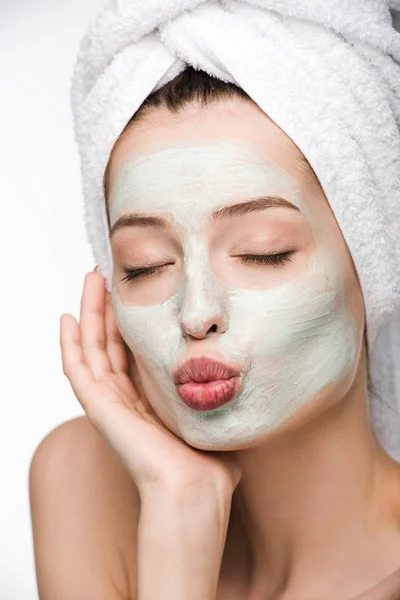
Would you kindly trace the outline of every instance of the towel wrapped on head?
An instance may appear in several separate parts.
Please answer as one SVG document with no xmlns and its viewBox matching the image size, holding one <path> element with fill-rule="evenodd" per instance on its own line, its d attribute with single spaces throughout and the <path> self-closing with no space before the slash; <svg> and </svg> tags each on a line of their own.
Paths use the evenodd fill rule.
<svg viewBox="0 0 400 600">
<path fill-rule="evenodd" d="M 400 34 L 394 29 L 390 8 L 400 8 L 400 0 L 331 0 L 328 5 L 324 0 L 180 0 L 113 0 L 102 9 L 90 25 L 80 47 L 72 78 L 71 99 L 76 139 L 80 153 L 85 207 L 85 223 L 99 272 L 106 278 L 107 290 L 111 290 L 112 258 L 103 187 L 103 176 L 113 145 L 127 123 L 149 94 L 169 82 L 188 65 L 240 86 L 293 141 L 307 158 L 319 180 L 349 248 L 359 277 L 365 304 L 372 387 L 370 394 L 371 417 L 377 434 L 386 450 L 400 461 L 400 389 L 396 389 L 396 382 L 400 382 L 400 324 L 393 318 L 400 309 Z M 383 337 L 377 333 L 386 328 Z"/>
</svg>

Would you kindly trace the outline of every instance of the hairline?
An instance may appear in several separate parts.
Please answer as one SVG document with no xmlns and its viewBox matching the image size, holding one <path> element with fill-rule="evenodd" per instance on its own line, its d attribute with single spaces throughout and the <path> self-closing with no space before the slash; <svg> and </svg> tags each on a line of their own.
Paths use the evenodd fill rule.
<svg viewBox="0 0 400 600">
<path fill-rule="evenodd" d="M 183 113 L 183 107 L 176 111 L 171 110 L 165 103 L 158 106 L 147 106 L 144 102 L 138 110 L 128 122 L 116 140 L 111 150 L 109 158 L 103 176 L 103 190 L 108 223 L 110 228 L 107 203 L 109 191 L 108 187 L 109 181 L 109 176 L 112 159 L 115 151 L 120 144 L 129 132 L 132 126 L 145 123 L 148 117 L 157 110 L 157 108 L 163 107 L 168 109 L 173 116 Z M 306 176 L 310 184 L 320 186 L 320 182 L 308 160 L 296 145 L 297 151 L 297 157 L 296 164 L 304 175 Z M 202 103 L 197 100 L 191 100 L 190 106 L 197 104 L 204 107 L 206 103 Z M 207 105 L 220 102 L 224 98 L 218 97 L 207 103 Z M 231 92 L 233 100 L 240 97 Z M 229 97 L 227 92 L 226 97 Z M 245 98 L 239 98 L 245 100 Z M 251 99 L 249 101 L 254 102 Z"/>
</svg>

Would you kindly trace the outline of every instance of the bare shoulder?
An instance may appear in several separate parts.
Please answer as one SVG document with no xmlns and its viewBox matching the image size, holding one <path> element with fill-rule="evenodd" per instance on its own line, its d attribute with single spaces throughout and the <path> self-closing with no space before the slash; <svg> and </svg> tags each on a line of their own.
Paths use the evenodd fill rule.
<svg viewBox="0 0 400 600">
<path fill-rule="evenodd" d="M 399 568 L 383 581 L 379 583 L 371 589 L 365 592 L 353 599 L 354 600 L 398 600 L 400 597 L 400 568 Z"/>
<path fill-rule="evenodd" d="M 41 600 L 58 598 L 76 600 L 95 598 L 99 600 L 135 600 L 136 589 L 136 554 L 137 529 L 140 507 L 139 496 L 136 487 L 116 455 L 94 428 L 85 415 L 63 423 L 51 431 L 38 445 L 31 460 L 29 484 L 36 571 Z"/>
</svg>

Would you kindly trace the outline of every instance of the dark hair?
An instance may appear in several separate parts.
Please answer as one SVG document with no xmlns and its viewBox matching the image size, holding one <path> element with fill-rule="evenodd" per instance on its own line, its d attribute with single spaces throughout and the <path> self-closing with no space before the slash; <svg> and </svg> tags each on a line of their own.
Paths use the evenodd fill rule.
<svg viewBox="0 0 400 600">
<path fill-rule="evenodd" d="M 112 155 L 117 145 L 127 132 L 132 124 L 144 120 L 149 112 L 159 107 L 167 107 L 171 112 L 177 114 L 188 106 L 197 103 L 201 108 L 222 100 L 240 98 L 252 102 L 251 98 L 243 89 L 232 83 L 223 81 L 202 70 L 198 70 L 188 65 L 185 69 L 169 82 L 156 91 L 149 95 L 128 122 L 113 146 L 105 171 L 103 181 L 104 197 L 108 197 L 108 187 L 109 173 Z M 305 157 L 299 151 L 299 165 L 303 170 L 314 182 L 318 182 L 316 175 Z"/>
<path fill-rule="evenodd" d="M 144 116 L 149 109 L 165 106 L 173 113 L 178 113 L 192 103 L 197 103 L 201 106 L 206 106 L 220 100 L 229 99 L 240 97 L 248 101 L 252 101 L 249 95 L 241 88 L 234 84 L 229 82 L 225 82 L 210 75 L 204 71 L 195 69 L 191 66 L 188 66 L 172 80 L 155 92 L 149 95 L 127 125 L 134 121 L 136 122 Z"/>
</svg>

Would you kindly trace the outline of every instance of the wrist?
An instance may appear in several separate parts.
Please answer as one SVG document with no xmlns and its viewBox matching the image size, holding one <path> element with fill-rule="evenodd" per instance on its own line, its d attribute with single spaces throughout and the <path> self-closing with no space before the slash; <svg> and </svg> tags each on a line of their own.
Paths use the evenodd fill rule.
<svg viewBox="0 0 400 600">
<path fill-rule="evenodd" d="M 222 549 L 224 546 L 231 508 L 232 498 L 229 494 L 215 493 L 215 489 L 208 489 L 207 485 L 200 488 L 196 486 L 180 487 L 178 488 L 169 486 L 150 490 L 152 492 L 141 495 L 141 518 L 152 519 L 157 515 L 157 520 L 161 517 L 180 524 L 182 533 L 187 528 L 197 533 L 196 539 L 200 545 L 203 538 L 205 545 L 209 544 L 211 534 L 217 544 L 219 539 Z"/>
<path fill-rule="evenodd" d="M 227 502 L 211 497 L 206 503 L 200 493 L 200 500 L 191 490 L 169 491 L 142 503 L 139 523 L 138 538 L 139 598 L 145 600 L 161 596 L 173 600 L 185 600 L 189 597 L 194 600 L 214 599 L 217 589 L 229 518 L 230 506 Z M 157 565 L 157 582 L 154 578 L 154 569 Z"/>
<path fill-rule="evenodd" d="M 228 483 L 217 480 L 181 481 L 167 480 L 141 486 L 138 488 L 141 500 L 147 504 L 151 505 L 159 503 L 160 499 L 164 499 L 172 505 L 180 505 L 185 506 L 190 505 L 200 507 L 208 507 L 212 506 L 230 509 L 232 499 L 233 491 L 232 487 Z"/>
</svg>

